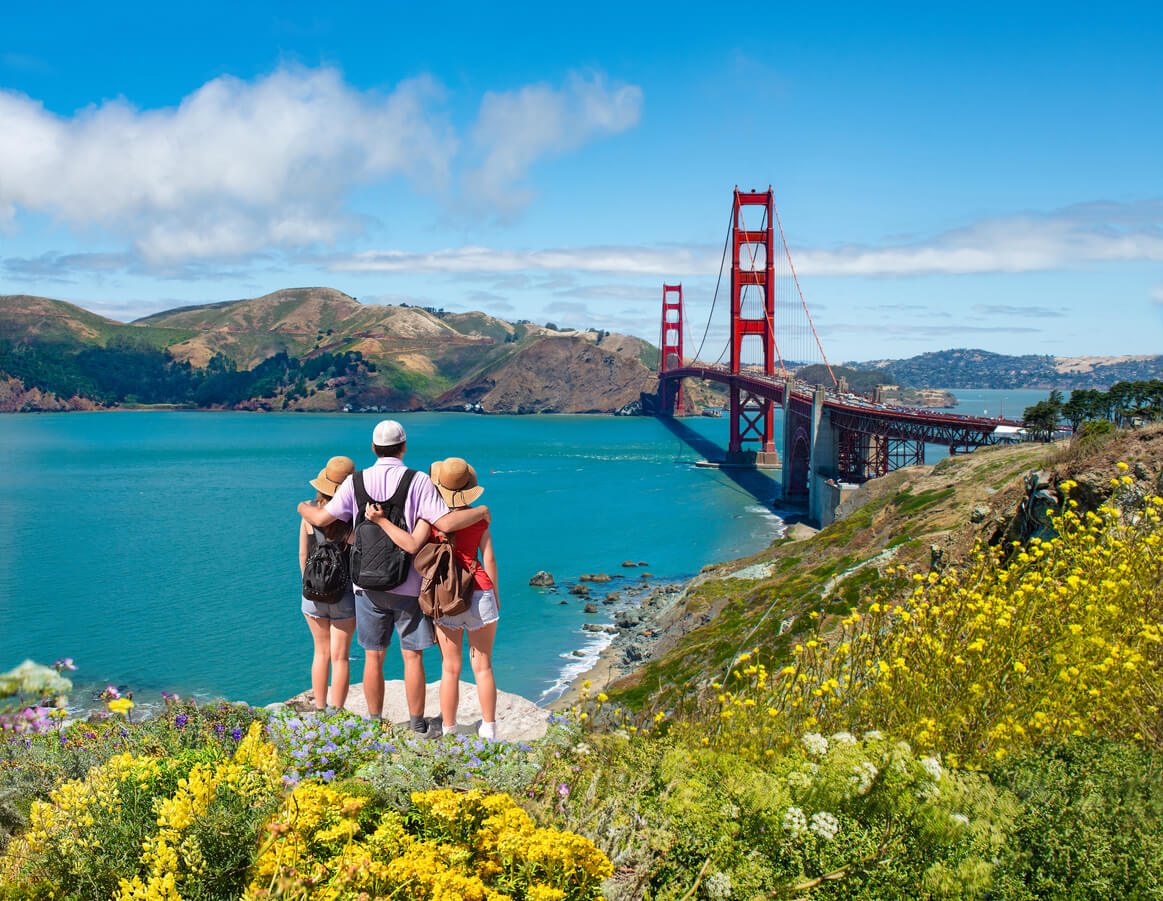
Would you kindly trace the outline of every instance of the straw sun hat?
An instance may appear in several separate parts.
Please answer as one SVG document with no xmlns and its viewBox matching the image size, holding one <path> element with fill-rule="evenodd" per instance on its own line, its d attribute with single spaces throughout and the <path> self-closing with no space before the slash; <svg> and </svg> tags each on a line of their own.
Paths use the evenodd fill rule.
<svg viewBox="0 0 1163 901">
<path fill-rule="evenodd" d="M 350 458 L 343 456 L 336 456 L 329 459 L 326 465 L 314 480 L 310 480 L 309 484 L 323 494 L 333 497 L 345 479 L 355 472 L 355 464 Z"/>
<path fill-rule="evenodd" d="M 463 458 L 451 457 L 441 461 L 437 461 L 431 465 L 429 474 L 432 481 L 449 507 L 467 506 L 480 497 L 484 489 L 478 485 L 475 470 Z"/>
</svg>

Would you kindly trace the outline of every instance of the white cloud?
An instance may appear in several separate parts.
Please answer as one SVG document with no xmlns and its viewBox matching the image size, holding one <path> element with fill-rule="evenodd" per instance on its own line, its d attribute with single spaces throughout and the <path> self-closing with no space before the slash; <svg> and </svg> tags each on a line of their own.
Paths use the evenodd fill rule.
<svg viewBox="0 0 1163 901">
<path fill-rule="evenodd" d="M 1059 318 L 1066 317 L 1067 309 L 1063 307 L 1055 308 L 1033 305 L 977 304 L 972 307 L 974 312 L 990 315 L 1013 317 L 1022 317 L 1045 318 L 1052 317 Z"/>
<path fill-rule="evenodd" d="M 1151 297 L 1154 304 L 1159 305 L 1163 305 L 1163 286 L 1159 286 L 1153 290 Z"/>
<path fill-rule="evenodd" d="M 1163 199 L 1126 204 L 1110 203 L 1082 204 L 1043 214 L 1026 214 L 987 220 L 919 241 L 863 247 L 851 246 L 838 249 L 792 248 L 792 257 L 799 275 L 826 276 L 898 276 L 1063 270 L 1088 262 L 1163 261 Z M 326 263 L 332 270 L 463 274 L 470 273 L 512 273 L 534 271 L 603 273 L 624 276 L 716 276 L 720 262 L 721 246 L 672 244 L 659 246 L 605 245 L 529 250 L 515 250 L 473 246 L 418 252 L 386 250 L 331 257 Z"/>
<path fill-rule="evenodd" d="M 600 73 L 586 78 L 574 73 L 560 89 L 544 84 L 529 85 L 515 91 L 485 93 L 477 120 L 472 130 L 472 142 L 484 162 L 464 175 L 464 191 L 470 199 L 510 213 L 523 207 L 533 198 L 532 190 L 522 184 L 530 166 L 543 156 L 570 151 L 594 137 L 622 132 L 637 125 L 641 116 L 643 93 L 638 86 L 608 82 Z"/>
<path fill-rule="evenodd" d="M 0 90 L 0 224 L 14 219 L 17 209 L 46 213 L 72 225 L 101 225 L 131 237 L 139 253 L 152 264 L 234 256 L 269 247 L 292 247 L 331 241 L 354 225 L 341 206 L 354 186 L 395 174 L 407 175 L 425 189 L 444 186 L 456 143 L 442 118 L 428 110 L 442 92 L 429 77 L 404 82 L 388 95 L 352 90 L 335 69 L 282 68 L 250 83 L 227 75 L 208 82 L 171 109 L 138 110 L 122 99 L 107 101 L 64 118 L 22 94 Z"/>
<path fill-rule="evenodd" d="M 327 266 L 334 271 L 436 273 L 493 273 L 539 271 L 571 271 L 629 275 L 672 275 L 676 273 L 706 272 L 710 266 L 718 267 L 718 254 L 706 248 L 666 248 L 619 245 L 585 247 L 568 247 L 540 250 L 504 250 L 486 247 L 472 246 L 418 253 L 394 250 L 370 251 L 332 258 Z M 713 262 L 707 252 L 714 255 Z"/>
<path fill-rule="evenodd" d="M 1086 262 L 1116 262 L 1136 260 L 1163 261 L 1163 200 L 1155 199 L 1127 204 L 1103 202 L 1081 204 L 1046 213 L 1031 213 L 990 219 L 919 241 L 878 246 L 851 246 L 834 249 L 793 250 L 793 259 L 800 274 L 824 276 L 902 276 L 932 274 L 1010 273 L 1067 269 Z"/>
</svg>

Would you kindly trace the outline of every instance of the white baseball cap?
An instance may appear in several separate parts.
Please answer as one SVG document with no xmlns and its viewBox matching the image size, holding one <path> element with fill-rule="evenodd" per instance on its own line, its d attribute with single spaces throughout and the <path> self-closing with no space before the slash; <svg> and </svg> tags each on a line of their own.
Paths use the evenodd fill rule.
<svg viewBox="0 0 1163 901">
<path fill-rule="evenodd" d="M 404 443 L 406 438 L 405 431 L 399 422 L 392 420 L 383 420 L 376 425 L 373 431 L 373 444 L 380 447 L 388 447 Z"/>
</svg>

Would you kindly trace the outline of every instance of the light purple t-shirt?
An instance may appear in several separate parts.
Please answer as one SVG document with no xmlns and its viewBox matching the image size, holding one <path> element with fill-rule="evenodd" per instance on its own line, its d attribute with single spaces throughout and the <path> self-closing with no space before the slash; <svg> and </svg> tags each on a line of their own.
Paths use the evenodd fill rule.
<svg viewBox="0 0 1163 901">
<path fill-rule="evenodd" d="M 418 470 L 410 485 L 404 511 L 407 532 L 411 532 L 417 521 L 422 519 L 433 523 L 448 513 L 449 509 L 427 474 Z M 364 470 L 364 486 L 372 500 L 387 501 L 394 494 L 407 467 L 399 457 L 384 457 L 378 459 L 373 467 Z M 332 499 L 325 506 L 326 511 L 336 518 L 354 522 L 357 510 L 352 476 L 348 476 Z M 413 597 L 419 595 L 420 577 L 413 563 L 407 579 L 390 593 Z"/>
</svg>

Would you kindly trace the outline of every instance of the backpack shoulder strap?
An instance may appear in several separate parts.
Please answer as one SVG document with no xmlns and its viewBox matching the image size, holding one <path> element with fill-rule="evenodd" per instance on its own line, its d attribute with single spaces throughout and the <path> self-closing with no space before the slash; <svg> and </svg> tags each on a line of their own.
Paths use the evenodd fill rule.
<svg viewBox="0 0 1163 901">
<path fill-rule="evenodd" d="M 353 486 L 356 508 L 355 516 L 353 519 L 353 526 L 361 523 L 364 518 L 364 510 L 371 499 L 367 492 L 364 482 L 364 472 L 358 469 L 353 476 Z"/>
<path fill-rule="evenodd" d="M 393 509 L 403 512 L 412 482 L 416 474 L 416 470 L 410 469 L 406 469 L 396 490 L 389 502 Z"/>
<path fill-rule="evenodd" d="M 311 525 L 312 533 L 317 546 L 326 543 L 327 540 L 323 531 L 316 526 Z"/>
</svg>

